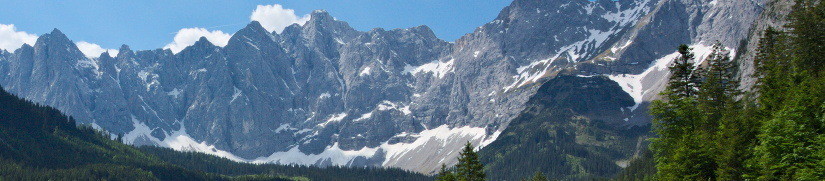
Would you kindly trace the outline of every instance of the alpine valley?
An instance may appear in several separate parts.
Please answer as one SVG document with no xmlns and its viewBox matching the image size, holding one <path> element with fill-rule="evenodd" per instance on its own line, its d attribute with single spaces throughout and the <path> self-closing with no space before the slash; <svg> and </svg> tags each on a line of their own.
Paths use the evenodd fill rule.
<svg viewBox="0 0 825 181">
<path fill-rule="evenodd" d="M 614 176 L 647 148 L 651 120 L 647 107 L 667 85 L 669 64 L 677 56 L 676 45 L 686 44 L 693 48 L 699 63 L 710 53 L 712 44 L 718 41 L 740 61 L 742 87 L 751 87 L 753 49 L 762 23 L 781 23 L 761 14 L 770 3 L 772 9 L 789 7 L 763 0 L 514 0 L 496 18 L 453 42 L 438 39 L 431 29 L 424 25 L 405 29 L 359 31 L 332 16 L 336 13 L 316 9 L 304 25 L 293 24 L 279 33 L 268 31 L 258 22 L 253 21 L 232 35 L 226 46 L 219 46 L 204 38 L 178 52 L 168 49 L 132 50 L 126 45 L 121 46 L 117 54 L 84 55 L 70 37 L 57 29 L 39 36 L 34 45 L 26 45 L 12 52 L 0 51 L 0 85 L 10 93 L 39 104 L 54 107 L 79 122 L 121 137 L 124 143 L 137 146 L 150 145 L 209 154 L 240 162 L 359 167 L 390 167 L 434 175 L 442 165 L 455 165 L 460 149 L 468 142 L 475 146 L 488 170 L 509 170 L 488 174 L 492 180 L 515 180 L 539 171 L 563 180 Z M 526 158 L 526 154 L 541 154 Z"/>
</svg>

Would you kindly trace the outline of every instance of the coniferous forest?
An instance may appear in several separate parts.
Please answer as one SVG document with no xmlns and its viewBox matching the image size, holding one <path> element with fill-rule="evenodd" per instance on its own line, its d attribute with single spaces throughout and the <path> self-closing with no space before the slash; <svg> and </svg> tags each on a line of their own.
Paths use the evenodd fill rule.
<svg viewBox="0 0 825 181">
<path fill-rule="evenodd" d="M 825 4 L 807 0 L 798 0 L 790 15 L 790 22 L 784 31 L 768 27 L 759 43 L 758 53 L 755 61 L 757 84 L 754 90 L 746 92 L 739 90 L 735 75 L 736 67 L 726 51 L 717 44 L 708 59 L 701 64 L 696 64 L 691 49 L 684 45 L 677 48 L 681 55 L 670 68 L 672 74 L 667 88 L 662 94 L 665 99 L 654 102 L 651 107 L 651 112 L 654 117 L 653 130 L 658 136 L 652 139 L 651 147 L 656 174 L 631 176 L 638 173 L 624 173 L 620 178 L 648 180 L 825 180 L 825 100 L 825 79 L 823 75 L 823 50 L 825 43 Z M 645 172 L 653 172 L 648 163 L 637 163 L 644 166 L 630 167 Z"/>
</svg>

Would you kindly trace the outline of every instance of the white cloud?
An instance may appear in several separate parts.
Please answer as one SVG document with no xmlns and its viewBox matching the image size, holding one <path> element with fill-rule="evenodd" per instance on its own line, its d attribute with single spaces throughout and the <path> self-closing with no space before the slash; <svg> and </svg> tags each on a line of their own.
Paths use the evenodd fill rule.
<svg viewBox="0 0 825 181">
<path fill-rule="evenodd" d="M 77 46 L 82 53 L 87 57 L 92 58 L 96 58 L 100 56 L 103 52 L 107 52 L 108 51 L 110 56 L 115 57 L 119 52 L 119 50 L 113 49 L 105 49 L 100 46 L 96 44 L 83 41 L 81 41 L 76 43 Z"/>
<path fill-rule="evenodd" d="M 300 17 L 296 15 L 294 9 L 284 9 L 281 5 L 277 4 L 271 5 L 258 5 L 256 9 L 252 13 L 250 17 L 251 20 L 260 22 L 263 27 L 268 31 L 274 31 L 280 33 L 285 28 L 293 24 L 297 24 L 302 25 L 310 19 L 310 15 L 308 14 Z"/>
<path fill-rule="evenodd" d="M 0 48 L 11 52 L 19 48 L 24 44 L 34 45 L 38 37 L 38 36 L 21 31 L 17 31 L 15 26 L 12 24 L 7 25 L 3 24 L 0 24 Z"/>
<path fill-rule="evenodd" d="M 200 39 L 200 37 L 206 37 L 206 39 L 214 45 L 222 47 L 226 46 L 228 42 L 231 37 L 231 35 L 223 32 L 219 30 L 211 31 L 207 30 L 203 28 L 185 28 L 178 31 L 174 38 L 174 41 L 164 46 L 164 49 L 170 49 L 173 53 L 177 53 L 181 51 L 185 48 L 192 45 Z"/>
</svg>

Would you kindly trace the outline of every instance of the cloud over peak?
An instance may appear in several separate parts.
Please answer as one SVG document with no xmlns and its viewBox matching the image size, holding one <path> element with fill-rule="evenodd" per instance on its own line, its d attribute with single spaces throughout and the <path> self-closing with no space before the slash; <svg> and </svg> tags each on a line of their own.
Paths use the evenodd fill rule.
<svg viewBox="0 0 825 181">
<path fill-rule="evenodd" d="M 0 24 L 0 49 L 2 49 L 11 52 L 19 48 L 24 44 L 34 45 L 38 37 L 37 35 L 31 34 L 21 31 L 17 31 L 15 26 L 12 24 Z"/>
<path fill-rule="evenodd" d="M 223 32 L 219 30 L 212 31 L 202 28 L 185 28 L 178 31 L 174 38 L 174 41 L 164 46 L 164 49 L 170 49 L 174 53 L 178 53 L 187 47 L 195 44 L 201 37 L 205 37 L 210 42 L 215 45 L 222 47 L 226 46 L 228 42 L 231 37 L 231 35 Z"/>
<path fill-rule="evenodd" d="M 119 52 L 118 50 L 114 49 L 105 49 L 100 46 L 96 44 L 83 41 L 81 41 L 76 43 L 76 45 L 81 52 L 87 57 L 92 58 L 96 58 L 100 56 L 103 52 L 108 52 L 110 57 L 116 57 Z"/>
<path fill-rule="evenodd" d="M 258 5 L 256 9 L 252 13 L 249 20 L 260 22 L 263 27 L 268 31 L 274 31 L 279 34 L 285 28 L 293 24 L 297 24 L 302 25 L 307 22 L 310 18 L 309 14 L 301 16 L 296 15 L 294 9 L 284 9 L 281 5 L 277 4 L 271 5 Z"/>
</svg>

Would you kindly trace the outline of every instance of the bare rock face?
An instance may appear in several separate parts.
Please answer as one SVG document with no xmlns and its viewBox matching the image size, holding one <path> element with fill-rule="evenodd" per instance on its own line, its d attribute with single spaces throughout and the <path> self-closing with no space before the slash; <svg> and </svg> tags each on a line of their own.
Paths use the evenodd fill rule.
<svg viewBox="0 0 825 181">
<path fill-rule="evenodd" d="M 747 35 L 747 39 L 743 40 L 740 45 L 741 46 L 741 50 L 737 56 L 737 61 L 739 64 L 739 77 L 741 86 L 740 88 L 746 91 L 751 90 L 756 83 L 756 77 L 753 76 L 755 71 L 754 62 L 754 58 L 756 57 L 759 41 L 763 36 L 765 30 L 771 27 L 777 30 L 786 30 L 785 26 L 788 22 L 787 18 L 794 4 L 794 1 L 772 0 L 768 0 L 764 6 L 764 10 L 758 17 L 758 21 L 755 21 Z"/>
<path fill-rule="evenodd" d="M 453 164 L 461 146 L 468 141 L 482 147 L 492 142 L 522 110 L 543 82 L 560 74 L 591 75 L 609 75 L 634 99 L 634 106 L 610 108 L 623 113 L 615 125 L 647 124 L 650 120 L 645 115 L 646 102 L 654 98 L 667 74 L 657 65 L 680 44 L 702 45 L 718 39 L 731 49 L 737 49 L 740 41 L 748 36 L 748 29 L 761 10 L 761 2 L 745 0 L 623 0 L 619 1 L 555 0 L 515 0 L 511 5 L 503 9 L 497 18 L 452 43 L 438 39 L 428 27 L 421 26 L 405 29 L 358 31 L 324 11 L 314 11 L 306 24 L 289 26 L 281 33 L 268 32 L 255 21 L 235 33 L 225 47 L 215 46 L 204 38 L 178 53 L 160 49 L 133 51 L 124 45 L 118 55 L 105 54 L 93 59 L 86 58 L 68 38 L 58 31 L 41 36 L 35 45 L 0 54 L 0 84 L 11 92 L 36 102 L 55 107 L 86 123 L 120 135 L 130 144 L 165 146 L 180 150 L 202 151 L 240 161 L 329 165 L 398 167 L 428 173 L 434 172 L 441 164 Z"/>
</svg>

